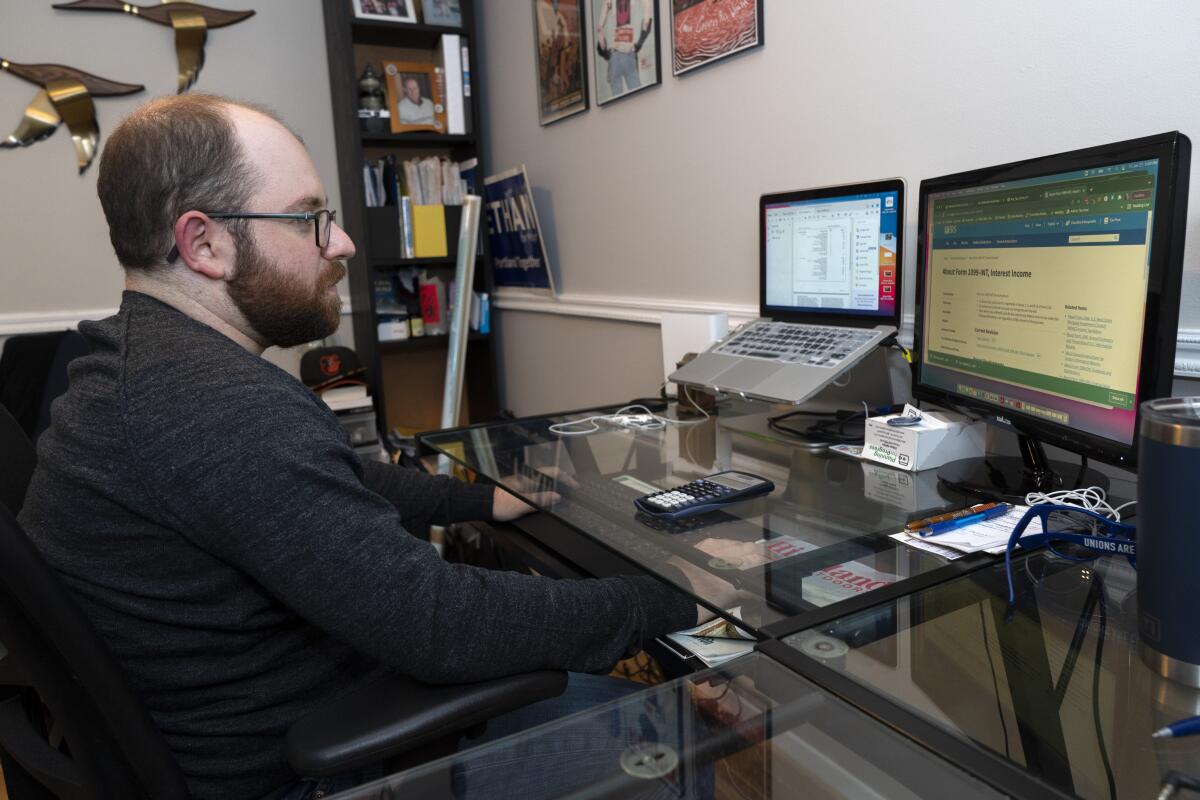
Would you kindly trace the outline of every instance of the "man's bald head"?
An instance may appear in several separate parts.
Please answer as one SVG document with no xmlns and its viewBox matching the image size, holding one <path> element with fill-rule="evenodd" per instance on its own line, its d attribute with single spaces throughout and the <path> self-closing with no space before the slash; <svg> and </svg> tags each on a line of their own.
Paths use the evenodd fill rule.
<svg viewBox="0 0 1200 800">
<path fill-rule="evenodd" d="M 98 193 L 110 230 L 110 238 L 119 262 L 128 270 L 147 270 L 163 265 L 174 244 L 174 223 L 181 215 L 190 210 L 236 210 L 244 208 L 263 178 L 239 137 L 235 117 L 250 113 L 264 116 L 288 130 L 273 112 L 256 105 L 207 94 L 185 94 L 154 99 L 124 119 L 107 139 L 99 166 Z M 233 219 L 227 227 L 235 237 L 244 238 L 244 223 Z"/>
</svg>

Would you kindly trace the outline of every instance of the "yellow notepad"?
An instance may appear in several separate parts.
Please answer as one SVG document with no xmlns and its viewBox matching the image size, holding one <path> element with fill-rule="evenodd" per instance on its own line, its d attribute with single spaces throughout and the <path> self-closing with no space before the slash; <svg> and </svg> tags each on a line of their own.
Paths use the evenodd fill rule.
<svg viewBox="0 0 1200 800">
<path fill-rule="evenodd" d="M 448 253 L 444 205 L 416 205 L 412 207 L 413 214 L 414 240 L 414 256 L 420 258 L 446 257 Z"/>
</svg>

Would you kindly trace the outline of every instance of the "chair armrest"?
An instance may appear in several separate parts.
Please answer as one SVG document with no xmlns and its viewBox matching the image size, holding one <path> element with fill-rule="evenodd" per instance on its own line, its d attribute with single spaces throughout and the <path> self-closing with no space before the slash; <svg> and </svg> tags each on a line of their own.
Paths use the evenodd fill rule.
<svg viewBox="0 0 1200 800">
<path fill-rule="evenodd" d="M 476 683 L 436 686 L 389 674 L 334 698 L 293 723 L 286 736 L 287 759 L 294 770 L 301 776 L 321 776 L 355 770 L 404 753 L 444 737 L 460 735 L 472 727 L 507 712 L 563 693 L 567 681 L 566 672 L 545 670 L 521 674 Z"/>
</svg>

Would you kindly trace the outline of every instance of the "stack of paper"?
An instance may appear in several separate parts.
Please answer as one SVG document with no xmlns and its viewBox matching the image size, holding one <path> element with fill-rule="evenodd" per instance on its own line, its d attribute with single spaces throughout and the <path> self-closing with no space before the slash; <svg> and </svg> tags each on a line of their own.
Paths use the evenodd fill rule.
<svg viewBox="0 0 1200 800">
<path fill-rule="evenodd" d="M 420 159 L 410 159 L 403 162 L 402 167 L 405 194 L 410 197 L 414 205 L 463 205 L 466 193 L 466 183 L 462 177 L 462 171 L 467 162 L 457 163 L 443 157 L 430 156 Z M 475 167 L 471 165 L 464 168 L 469 170 Z"/>
<path fill-rule="evenodd" d="M 372 409 L 372 403 L 365 386 L 342 386 L 325 390 L 319 395 L 333 411 L 344 411 L 354 409 Z"/>
<path fill-rule="evenodd" d="M 989 520 L 984 520 L 932 536 L 923 537 L 906 530 L 890 536 L 895 539 L 915 548 L 935 553 L 949 559 L 955 559 L 967 554 L 981 551 L 993 554 L 1004 553 L 1013 530 L 1028 510 L 1028 506 L 1014 505 L 1007 515 Z M 1042 530 L 1040 519 L 1035 519 L 1030 522 L 1023 535 L 1040 534 Z"/>
<path fill-rule="evenodd" d="M 708 667 L 716 667 L 752 651 L 755 645 L 755 640 L 752 635 L 721 617 L 693 628 L 675 633 L 668 634 L 667 638 L 687 651 L 695 655 Z M 740 619 L 741 607 L 728 610 L 731 615 Z"/>
</svg>

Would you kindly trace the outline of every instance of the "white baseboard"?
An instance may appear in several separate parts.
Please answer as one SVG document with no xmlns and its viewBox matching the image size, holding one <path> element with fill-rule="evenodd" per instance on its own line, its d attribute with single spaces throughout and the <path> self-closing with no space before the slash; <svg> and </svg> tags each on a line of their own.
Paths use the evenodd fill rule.
<svg viewBox="0 0 1200 800">
<path fill-rule="evenodd" d="M 1179 329 L 1176 347 L 1175 370 L 1176 377 L 1200 379 L 1200 329 Z"/>
<path fill-rule="evenodd" d="M 549 314 L 645 324 L 661 324 L 661 315 L 665 312 L 692 313 L 708 313 L 729 312 L 731 328 L 759 316 L 757 305 L 725 304 L 702 301 L 688 301 L 604 295 L 562 294 L 556 297 L 543 293 L 514 289 L 504 289 L 497 292 L 492 305 L 498 310 Z M 1178 333 L 1174 375 L 1183 378 L 1200 378 L 1200 329 L 1180 329 Z M 910 346 L 914 319 L 910 313 L 903 318 L 900 340 Z"/>
<path fill-rule="evenodd" d="M 0 314 L 0 336 L 10 336 L 19 334 L 48 332 L 75 329 L 80 321 L 102 319 L 116 313 L 116 308 L 101 309 Z"/>
<path fill-rule="evenodd" d="M 505 289 L 497 292 L 492 305 L 498 309 L 591 318 L 627 322 L 660 325 L 663 312 L 688 313 L 729 313 L 731 327 L 758 317 L 758 306 L 727 304 L 699 301 L 685 301 L 631 297 L 573 294 L 561 294 L 556 297 L 533 291 L 514 289 Z"/>
</svg>

